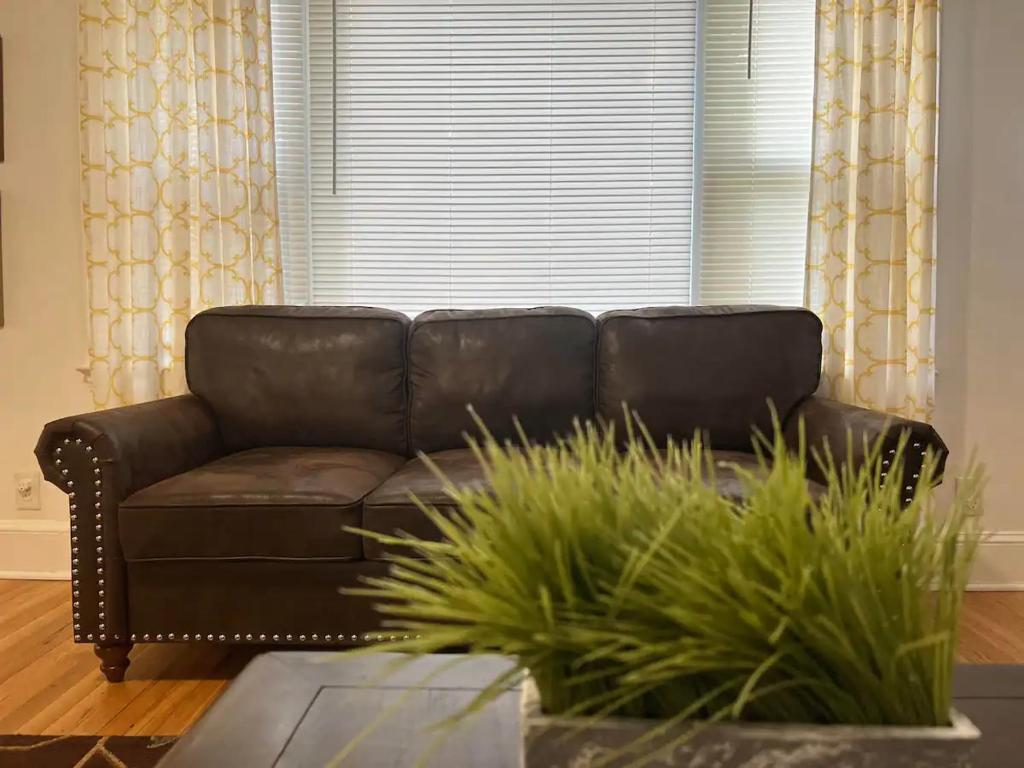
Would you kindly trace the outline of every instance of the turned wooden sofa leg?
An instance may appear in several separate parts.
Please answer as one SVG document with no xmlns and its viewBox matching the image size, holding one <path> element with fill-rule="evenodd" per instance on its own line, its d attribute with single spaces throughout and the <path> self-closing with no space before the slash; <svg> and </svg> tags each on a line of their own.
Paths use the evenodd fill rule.
<svg viewBox="0 0 1024 768">
<path fill-rule="evenodd" d="M 129 664 L 129 653 L 133 647 L 132 643 L 105 645 L 96 644 L 93 651 L 100 660 L 100 668 L 107 680 L 113 683 L 122 682 Z"/>
</svg>

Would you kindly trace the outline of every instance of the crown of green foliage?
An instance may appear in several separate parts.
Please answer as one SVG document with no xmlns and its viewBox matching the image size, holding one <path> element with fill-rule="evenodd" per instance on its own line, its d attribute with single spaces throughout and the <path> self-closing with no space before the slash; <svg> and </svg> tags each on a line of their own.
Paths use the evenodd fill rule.
<svg viewBox="0 0 1024 768">
<path fill-rule="evenodd" d="M 777 427 L 774 439 L 758 441 L 759 470 L 719 467 L 698 439 L 657 451 L 641 427 L 629 436 L 625 451 L 613 432 L 588 425 L 557 445 L 501 445 L 488 435 L 471 445 L 484 469 L 490 490 L 463 488 L 445 480 L 456 514 L 417 502 L 446 538 L 436 542 L 361 532 L 409 554 L 396 556 L 389 577 L 372 578 L 356 593 L 375 598 L 391 626 L 412 639 L 396 642 L 395 649 L 424 654 L 453 648 L 474 653 L 500 653 L 518 660 L 518 668 L 481 694 L 475 707 L 491 699 L 518 673 L 528 671 L 538 686 L 544 711 L 577 717 L 631 716 L 666 720 L 739 720 L 836 724 L 947 725 L 961 601 L 979 536 L 980 471 L 971 466 L 947 509 L 938 509 L 933 492 L 936 457 L 927 454 L 912 502 L 903 504 L 903 440 L 883 473 L 881 445 L 865 446 L 859 466 L 838 463 L 827 453 L 814 457 L 826 481 L 821 495 L 809 493 L 804 442 L 791 453 Z M 719 495 L 713 477 L 720 471 L 736 472 L 746 492 L 741 499 Z"/>
</svg>

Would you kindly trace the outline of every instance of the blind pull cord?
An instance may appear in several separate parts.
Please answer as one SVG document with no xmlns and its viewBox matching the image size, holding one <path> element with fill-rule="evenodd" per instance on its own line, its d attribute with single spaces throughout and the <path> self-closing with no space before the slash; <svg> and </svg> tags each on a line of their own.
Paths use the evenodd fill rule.
<svg viewBox="0 0 1024 768">
<path fill-rule="evenodd" d="M 753 40 L 753 27 L 754 5 L 755 0 L 749 0 L 748 7 L 748 29 L 747 52 L 747 80 L 752 79 L 752 62 Z"/>
</svg>

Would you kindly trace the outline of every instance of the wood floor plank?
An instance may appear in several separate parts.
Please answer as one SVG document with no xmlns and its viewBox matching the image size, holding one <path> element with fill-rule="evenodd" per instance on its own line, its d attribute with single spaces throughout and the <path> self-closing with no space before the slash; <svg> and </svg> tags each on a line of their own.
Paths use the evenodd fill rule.
<svg viewBox="0 0 1024 768">
<path fill-rule="evenodd" d="M 71 593 L 66 582 L 0 581 L 0 733 L 30 733 L 48 735 L 179 735 L 188 729 L 219 696 L 233 678 L 256 653 L 258 649 L 210 644 L 150 644 L 135 646 L 125 683 L 111 685 L 102 677 L 90 646 L 71 642 Z M 983 663 L 1024 663 L 1024 593 L 968 593 L 965 603 L 959 650 L 961 660 Z"/>
</svg>

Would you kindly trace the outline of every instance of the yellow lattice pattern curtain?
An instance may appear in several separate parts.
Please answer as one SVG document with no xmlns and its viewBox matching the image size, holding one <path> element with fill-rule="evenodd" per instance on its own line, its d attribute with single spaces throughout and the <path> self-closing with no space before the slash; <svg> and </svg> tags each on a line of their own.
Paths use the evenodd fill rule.
<svg viewBox="0 0 1024 768">
<path fill-rule="evenodd" d="M 939 7 L 936 0 L 818 0 L 817 16 L 816 94 L 808 260 L 807 302 L 821 317 L 825 325 L 823 386 L 827 394 L 844 401 L 918 419 L 928 419 L 933 408 L 934 374 L 935 197 Z"/>
<path fill-rule="evenodd" d="M 282 298 L 275 174 L 268 0 L 80 0 L 80 81 L 84 239 L 89 292 L 91 377 L 96 404 L 102 407 L 148 400 L 184 390 L 183 360 L 185 323 L 197 312 L 214 305 L 279 302 Z"/>
</svg>

